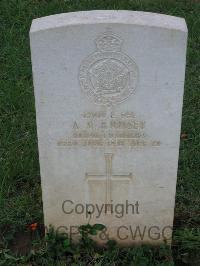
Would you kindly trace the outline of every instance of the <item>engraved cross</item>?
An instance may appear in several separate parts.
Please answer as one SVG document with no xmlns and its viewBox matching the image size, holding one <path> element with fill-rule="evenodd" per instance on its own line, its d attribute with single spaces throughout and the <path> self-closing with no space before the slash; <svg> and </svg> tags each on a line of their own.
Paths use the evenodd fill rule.
<svg viewBox="0 0 200 266">
<path fill-rule="evenodd" d="M 113 154 L 111 153 L 106 153 L 104 154 L 105 158 L 105 174 L 86 173 L 85 176 L 88 181 L 102 180 L 103 181 L 106 183 L 106 204 L 111 204 L 111 188 L 112 182 L 116 180 L 121 181 L 130 181 L 132 177 L 132 173 L 125 173 L 117 174 L 113 174 L 112 167 Z"/>
</svg>

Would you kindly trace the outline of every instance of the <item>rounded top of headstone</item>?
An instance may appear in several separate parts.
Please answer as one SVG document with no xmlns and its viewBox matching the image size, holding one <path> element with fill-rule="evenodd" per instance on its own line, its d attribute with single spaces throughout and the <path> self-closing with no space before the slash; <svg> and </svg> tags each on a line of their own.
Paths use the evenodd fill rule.
<svg viewBox="0 0 200 266">
<path fill-rule="evenodd" d="M 141 26 L 155 27 L 167 29 L 172 30 L 177 30 L 187 32 L 187 28 L 185 20 L 183 18 L 172 16 L 154 13 L 138 11 L 113 10 L 112 10 L 96 10 L 92 11 L 85 11 L 65 13 L 43 17 L 42 18 L 34 19 L 32 23 L 30 33 L 62 27 L 68 26 L 85 24 L 112 23 L 131 24 Z"/>
</svg>

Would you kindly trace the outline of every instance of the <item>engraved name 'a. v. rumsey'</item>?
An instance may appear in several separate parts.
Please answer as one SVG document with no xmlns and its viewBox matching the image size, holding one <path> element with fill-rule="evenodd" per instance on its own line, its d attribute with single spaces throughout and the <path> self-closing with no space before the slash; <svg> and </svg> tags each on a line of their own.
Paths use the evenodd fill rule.
<svg viewBox="0 0 200 266">
<path fill-rule="evenodd" d="M 90 99 L 91 98 L 95 103 L 104 105 L 111 106 L 124 101 L 126 99 L 135 91 L 138 79 L 138 68 L 135 62 L 128 56 L 120 51 L 123 43 L 122 39 L 117 36 L 110 31 L 108 31 L 101 35 L 95 40 L 97 51 L 90 55 L 82 61 L 79 72 L 79 77 L 80 85 L 82 89 Z"/>
</svg>

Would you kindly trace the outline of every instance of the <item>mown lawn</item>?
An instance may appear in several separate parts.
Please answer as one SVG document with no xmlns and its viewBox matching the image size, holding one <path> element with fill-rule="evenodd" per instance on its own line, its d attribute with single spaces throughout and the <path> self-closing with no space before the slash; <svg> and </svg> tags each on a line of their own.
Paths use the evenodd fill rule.
<svg viewBox="0 0 200 266">
<path fill-rule="evenodd" d="M 185 89 L 181 141 L 176 202 L 173 243 L 172 248 L 173 258 L 176 265 L 200 265 L 200 162 L 200 30 L 200 2 L 196 0 L 126 0 L 43 0 L 0 0 L 0 265 L 69 265 L 73 262 L 77 265 L 123 265 L 173 265 L 171 253 L 167 248 L 163 247 L 159 249 L 145 247 L 120 250 L 113 246 L 103 251 L 79 246 L 79 251 L 74 246 L 71 253 L 65 250 L 67 243 L 59 236 L 51 235 L 44 241 L 42 229 L 43 220 L 38 156 L 36 130 L 34 100 L 31 67 L 29 41 L 29 31 L 32 19 L 58 13 L 84 10 L 101 9 L 117 9 L 138 10 L 168 14 L 185 18 L 187 23 L 189 32 Z M 29 224 L 37 223 L 37 229 L 31 232 Z"/>
</svg>

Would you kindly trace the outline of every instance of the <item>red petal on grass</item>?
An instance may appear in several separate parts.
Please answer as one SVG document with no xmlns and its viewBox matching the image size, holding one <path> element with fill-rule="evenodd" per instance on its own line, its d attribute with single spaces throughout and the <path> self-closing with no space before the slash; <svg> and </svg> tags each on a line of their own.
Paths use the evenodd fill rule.
<svg viewBox="0 0 200 266">
<path fill-rule="evenodd" d="M 32 231 L 35 231 L 37 228 L 38 224 L 36 223 L 34 223 L 30 225 L 29 226 Z"/>
</svg>

